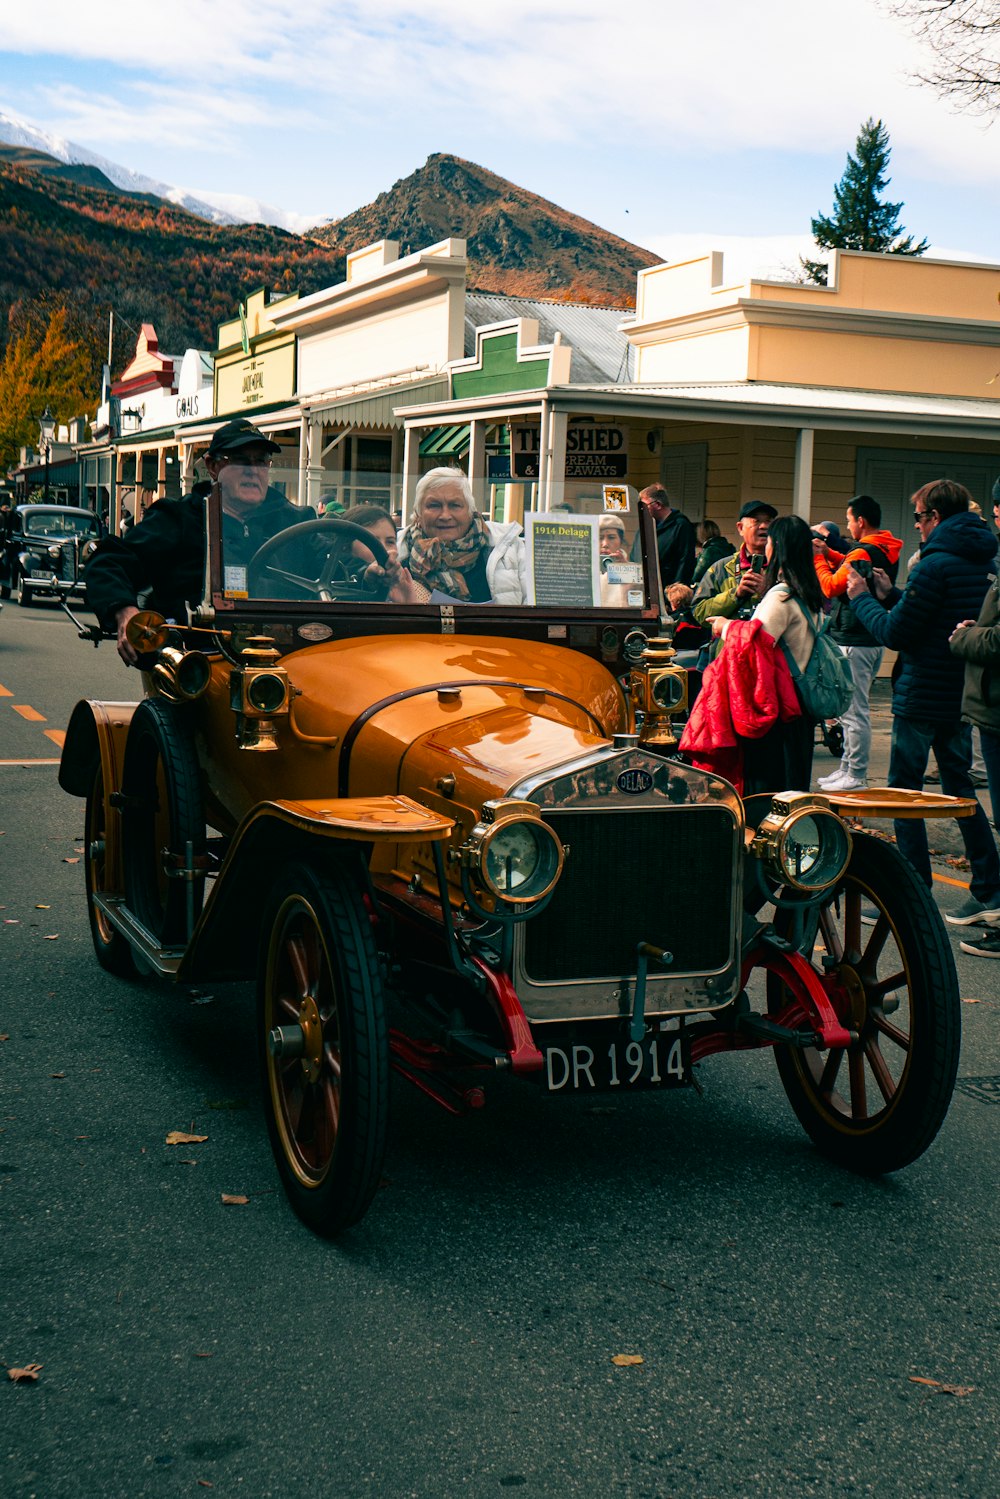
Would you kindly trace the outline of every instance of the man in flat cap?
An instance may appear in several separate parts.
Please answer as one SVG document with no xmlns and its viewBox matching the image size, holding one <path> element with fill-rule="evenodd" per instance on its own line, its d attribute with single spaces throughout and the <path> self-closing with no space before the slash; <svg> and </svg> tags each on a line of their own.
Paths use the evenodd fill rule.
<svg viewBox="0 0 1000 1499">
<path fill-rule="evenodd" d="M 214 501 L 220 505 L 225 566 L 245 567 L 264 542 L 291 525 L 316 518 L 313 509 L 295 505 L 269 484 L 271 458 L 281 448 L 244 417 L 224 423 L 214 434 L 204 460 L 212 483 L 207 496 L 201 484 L 179 501 L 161 501 L 151 506 L 141 526 L 133 527 L 125 537 L 103 539 L 86 569 L 87 600 L 103 628 L 116 630 L 119 656 L 128 664 L 137 665 L 138 657 L 124 634 L 129 620 L 138 610 L 138 594 L 147 595 L 147 604 L 169 619 L 186 620 L 186 606 L 202 599 L 205 562 L 205 503 Z"/>
</svg>

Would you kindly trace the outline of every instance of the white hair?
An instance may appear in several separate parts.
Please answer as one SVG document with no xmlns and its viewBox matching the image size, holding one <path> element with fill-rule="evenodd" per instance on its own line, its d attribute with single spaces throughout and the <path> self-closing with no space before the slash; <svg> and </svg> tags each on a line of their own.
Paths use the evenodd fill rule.
<svg viewBox="0 0 1000 1499">
<path fill-rule="evenodd" d="M 437 488 L 446 484 L 457 484 L 461 490 L 471 518 L 477 509 L 471 485 L 467 476 L 461 469 L 453 467 L 437 467 L 422 475 L 416 486 L 414 500 L 414 517 L 419 518 L 424 500 Z"/>
</svg>

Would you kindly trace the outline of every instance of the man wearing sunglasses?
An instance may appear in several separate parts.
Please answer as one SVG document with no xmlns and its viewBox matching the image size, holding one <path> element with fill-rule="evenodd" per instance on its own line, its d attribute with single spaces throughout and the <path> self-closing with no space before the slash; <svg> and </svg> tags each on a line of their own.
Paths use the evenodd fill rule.
<svg viewBox="0 0 1000 1499">
<path fill-rule="evenodd" d="M 971 727 L 962 721 L 963 662 L 950 651 L 949 641 L 960 622 L 977 618 L 996 566 L 997 540 L 979 516 L 969 510 L 971 496 L 962 484 L 944 479 L 923 485 L 912 497 L 914 523 L 921 540 L 920 564 L 912 570 L 904 593 L 892 587 L 884 570 L 874 571 L 876 597 L 871 596 L 865 578 L 853 566 L 846 587 L 856 618 L 878 643 L 900 652 L 900 668 L 893 695 L 893 721 L 888 786 L 921 790 L 930 752 L 933 748 L 945 794 L 976 800 L 971 775 Z M 971 868 L 970 895 L 957 909 L 944 915 L 954 926 L 1000 921 L 1000 861 L 987 817 L 978 802 L 976 816 L 957 820 Z M 924 821 L 899 819 L 894 825 L 897 845 L 930 889 L 932 874 Z"/>
<path fill-rule="evenodd" d="M 124 634 L 130 618 L 137 612 L 140 593 L 147 604 L 169 619 L 186 619 L 186 605 L 201 600 L 204 574 L 204 506 L 210 495 L 220 506 L 225 566 L 244 568 L 259 548 L 275 534 L 297 523 L 316 518 L 313 508 L 297 506 L 269 484 L 272 458 L 281 448 L 245 418 L 236 418 L 217 429 L 203 460 L 211 481 L 207 495 L 204 484 L 195 485 L 192 493 L 177 501 L 163 501 L 152 506 L 143 521 L 122 538 L 109 537 L 102 541 L 86 569 L 87 602 L 105 629 L 115 629 L 119 655 L 127 664 L 136 665 L 139 659 Z"/>
</svg>

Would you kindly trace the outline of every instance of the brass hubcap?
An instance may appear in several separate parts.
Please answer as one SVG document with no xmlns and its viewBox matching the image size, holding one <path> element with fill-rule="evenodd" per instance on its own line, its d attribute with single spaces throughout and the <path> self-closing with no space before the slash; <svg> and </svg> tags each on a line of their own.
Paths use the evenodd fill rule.
<svg viewBox="0 0 1000 1499">
<path fill-rule="evenodd" d="M 307 995 L 301 1003 L 299 1011 L 299 1023 L 304 1037 L 304 1048 L 302 1058 L 302 1069 L 309 1083 L 317 1082 L 321 1073 L 323 1050 L 323 1033 L 322 1022 L 316 1002 L 312 995 Z"/>
</svg>

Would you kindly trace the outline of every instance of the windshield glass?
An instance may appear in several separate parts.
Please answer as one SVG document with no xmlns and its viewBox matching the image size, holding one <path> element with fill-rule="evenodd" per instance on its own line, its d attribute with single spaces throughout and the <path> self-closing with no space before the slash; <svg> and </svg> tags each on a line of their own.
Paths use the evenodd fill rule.
<svg viewBox="0 0 1000 1499">
<path fill-rule="evenodd" d="M 497 519 L 469 507 L 460 485 L 453 494 L 447 486 L 425 497 L 406 526 L 385 504 L 363 503 L 344 509 L 330 505 L 320 517 L 315 508 L 296 505 L 272 485 L 255 504 L 223 504 L 221 530 L 222 593 L 230 599 L 403 604 L 524 606 L 551 609 L 625 609 L 640 612 L 647 605 L 635 507 L 616 513 L 592 508 L 584 514 L 564 508 L 547 511 L 502 506 Z"/>
<path fill-rule="evenodd" d="M 53 509 L 32 506 L 21 511 L 23 527 L 26 534 L 50 540 L 62 540 L 75 537 L 94 536 L 98 534 L 97 518 L 93 513 L 79 510 Z"/>
</svg>

